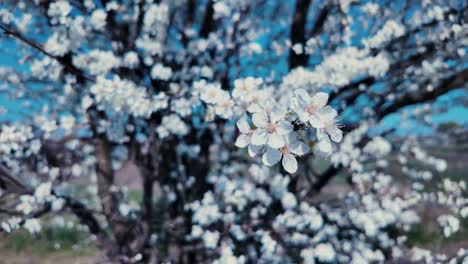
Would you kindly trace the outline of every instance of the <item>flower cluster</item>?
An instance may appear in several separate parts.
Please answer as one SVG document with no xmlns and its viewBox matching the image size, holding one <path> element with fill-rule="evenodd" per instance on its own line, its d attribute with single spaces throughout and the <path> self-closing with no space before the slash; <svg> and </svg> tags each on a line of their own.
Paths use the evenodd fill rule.
<svg viewBox="0 0 468 264">
<path fill-rule="evenodd" d="M 33 138 L 32 129 L 31 127 L 17 124 L 19 125 L 2 125 L 0 128 L 0 155 L 12 154 L 14 152 L 20 152 L 24 147 L 27 141 Z M 18 153 L 15 154 L 18 156 Z"/>
<path fill-rule="evenodd" d="M 27 217 L 32 214 L 36 211 L 40 209 L 44 204 L 49 204 L 52 211 L 58 211 L 62 209 L 65 203 L 63 199 L 56 196 L 52 194 L 52 182 L 45 182 L 47 183 L 42 183 L 37 186 L 36 187 L 33 195 L 26 194 L 19 197 L 19 202 L 16 206 L 16 210 L 23 215 Z M 0 226 L 0 230 L 4 229 L 3 230 L 7 232 L 11 232 L 13 230 L 18 228 L 21 222 L 21 218 L 17 217 L 10 217 L 7 221 L 1 222 Z M 38 233 L 41 229 L 41 224 L 39 220 L 35 218 L 24 218 L 24 228 L 31 233 Z"/>
<path fill-rule="evenodd" d="M 321 92 L 311 96 L 304 90 L 295 90 L 295 96 L 290 100 L 289 109 L 273 102 L 263 105 L 258 105 L 252 112 L 251 119 L 255 128 L 251 127 L 246 116 L 242 118 L 236 123 L 240 133 L 235 144 L 241 148 L 248 147 L 250 156 L 262 155 L 262 162 L 268 166 L 272 166 L 276 164 L 281 160 L 283 166 L 286 171 L 290 173 L 296 172 L 298 168 L 296 157 L 306 155 L 310 150 L 311 141 L 307 140 L 304 135 L 309 128 L 315 129 L 317 142 L 315 152 L 321 154 L 329 155 L 332 151 L 332 141 L 339 143 L 342 139 L 342 132 L 339 128 L 337 122 L 337 111 L 330 106 L 326 105 L 328 100 L 328 94 Z"/>
<path fill-rule="evenodd" d="M 380 46 L 386 42 L 392 39 L 402 36 L 405 32 L 406 31 L 404 26 L 397 22 L 393 20 L 388 20 L 383 26 L 381 30 L 376 33 L 373 37 L 368 39 L 364 41 L 364 45 L 365 45 L 370 48 L 376 48 Z"/>
<path fill-rule="evenodd" d="M 356 77 L 368 75 L 375 77 L 383 76 L 388 70 L 390 66 L 390 60 L 383 54 L 372 55 L 369 49 L 361 49 L 354 47 L 346 47 L 338 50 L 333 54 L 325 58 L 313 71 L 300 67 L 293 70 L 283 78 L 283 85 L 284 89 L 305 89 L 309 91 L 316 91 L 320 87 L 326 87 L 337 88 L 351 83 Z"/>
<path fill-rule="evenodd" d="M 148 116 L 152 113 L 167 107 L 168 103 L 168 97 L 162 92 L 156 95 L 150 96 L 143 87 L 138 87 L 131 81 L 121 79 L 117 76 L 110 80 L 100 76 L 97 81 L 90 89 L 91 93 L 94 95 L 96 103 L 103 102 L 111 105 L 113 109 L 117 111 L 126 110 L 135 116 Z"/>
<path fill-rule="evenodd" d="M 220 83 L 207 83 L 204 81 L 199 81 L 194 83 L 195 93 L 199 96 L 201 101 L 205 102 L 207 105 L 207 120 L 213 119 L 215 115 L 225 119 L 231 118 L 233 115 L 235 110 L 234 109 L 235 106 L 230 94 L 226 91 L 222 89 Z"/>
</svg>

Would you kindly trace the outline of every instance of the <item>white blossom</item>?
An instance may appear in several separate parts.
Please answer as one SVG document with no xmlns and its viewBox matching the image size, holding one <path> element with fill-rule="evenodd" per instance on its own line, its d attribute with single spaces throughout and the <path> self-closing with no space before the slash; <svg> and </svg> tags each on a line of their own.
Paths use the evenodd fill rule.
<svg viewBox="0 0 468 264">
<path fill-rule="evenodd" d="M 328 243 L 319 243 L 314 249 L 315 257 L 316 255 L 317 259 L 323 262 L 332 262 L 334 261 L 336 257 L 336 253 L 333 247 L 333 246 Z"/>
<path fill-rule="evenodd" d="M 274 109 L 268 113 L 263 112 L 258 112 L 253 114 L 252 119 L 254 124 L 257 128 L 252 135 L 251 139 L 251 143 L 255 145 L 264 145 L 266 144 L 272 148 L 279 148 L 284 147 L 286 143 L 283 137 L 287 135 L 293 131 L 293 127 L 290 123 L 285 120 L 286 111 L 278 107 Z"/>
<path fill-rule="evenodd" d="M 215 231 L 205 231 L 202 238 L 205 246 L 206 247 L 210 249 L 212 249 L 216 248 L 219 240 L 220 236 L 219 232 Z"/>
<path fill-rule="evenodd" d="M 106 25 L 106 22 L 107 14 L 104 10 L 98 9 L 92 12 L 90 23 L 91 22 L 92 27 L 97 30 L 103 30 Z"/>
<path fill-rule="evenodd" d="M 38 219 L 34 218 L 30 218 L 32 219 L 26 219 L 26 220 L 23 225 L 26 230 L 31 233 L 37 233 L 41 231 L 42 227 Z"/>
<path fill-rule="evenodd" d="M 151 70 L 151 77 L 154 79 L 159 79 L 165 81 L 169 80 L 171 77 L 173 73 L 172 74 L 172 69 L 169 67 L 167 67 L 162 64 L 158 63 L 159 64 L 154 65 L 152 69 Z"/>
<path fill-rule="evenodd" d="M 309 151 L 309 147 L 305 144 L 299 141 L 293 133 L 292 133 L 282 139 L 285 141 L 284 146 L 280 147 L 279 149 L 268 146 L 265 153 L 263 154 L 262 159 L 263 163 L 268 166 L 272 166 L 279 162 L 282 158 L 282 165 L 287 172 L 292 173 L 296 172 L 298 166 L 297 161 L 295 156 L 301 156 L 305 154 Z"/>
</svg>

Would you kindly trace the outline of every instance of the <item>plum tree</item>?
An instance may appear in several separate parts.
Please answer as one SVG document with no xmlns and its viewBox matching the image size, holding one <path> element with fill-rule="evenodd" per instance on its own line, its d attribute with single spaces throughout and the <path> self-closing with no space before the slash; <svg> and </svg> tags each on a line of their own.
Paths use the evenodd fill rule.
<svg viewBox="0 0 468 264">
<path fill-rule="evenodd" d="M 465 182 L 439 177 L 448 165 L 444 160 L 432 156 L 411 136 L 399 141 L 391 139 L 405 125 L 423 124 L 436 127 L 429 118 L 447 111 L 439 99 L 448 96 L 452 102 L 466 103 L 466 3 L 462 1 L 334 1 L 130 0 L 4 0 L 0 3 L 1 55 L 0 81 L 3 121 L 0 127 L 0 221 L 2 233 L 22 228 L 34 233 L 41 230 L 43 216 L 75 215 L 78 224 L 84 226 L 110 261 L 120 263 L 368 263 L 406 260 L 436 262 L 467 260 L 467 252 L 462 249 L 452 256 L 415 247 L 407 242 L 406 230 L 420 220 L 418 207 L 425 203 L 437 204 L 445 209 L 436 219 L 444 235 L 449 237 L 460 228 L 460 218 L 468 216 Z M 135 165 L 142 195 L 141 203 L 129 200 L 128 186 L 116 184 L 116 174 L 129 164 Z M 345 178 L 347 187 L 331 196 L 320 195 L 335 177 Z M 86 184 L 87 198 L 80 198 L 71 191 L 81 177 Z M 391 162 L 406 179 L 403 185 L 387 169 Z M 398 116 L 399 123 L 390 127 L 385 125 L 390 116 Z"/>
</svg>

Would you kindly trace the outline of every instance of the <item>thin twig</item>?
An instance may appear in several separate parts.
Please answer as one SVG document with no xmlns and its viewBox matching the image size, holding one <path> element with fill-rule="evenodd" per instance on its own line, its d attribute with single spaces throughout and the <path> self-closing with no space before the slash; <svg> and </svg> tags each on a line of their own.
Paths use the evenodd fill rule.
<svg viewBox="0 0 468 264">
<path fill-rule="evenodd" d="M 0 24 L 0 28 L 4 31 L 6 35 L 10 35 L 18 39 L 24 43 L 36 49 L 47 56 L 55 60 L 61 64 L 63 66 L 70 72 L 86 80 L 93 82 L 95 82 L 95 78 L 89 77 L 83 74 L 80 70 L 73 66 L 63 61 L 63 58 L 54 55 L 47 51 L 40 45 L 31 40 L 28 39 L 23 36 L 18 32 L 12 30 L 2 24 Z"/>
</svg>

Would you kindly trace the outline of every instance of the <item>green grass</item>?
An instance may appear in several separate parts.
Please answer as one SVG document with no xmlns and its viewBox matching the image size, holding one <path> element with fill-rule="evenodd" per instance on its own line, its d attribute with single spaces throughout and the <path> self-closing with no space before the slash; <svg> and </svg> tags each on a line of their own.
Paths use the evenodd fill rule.
<svg viewBox="0 0 468 264">
<path fill-rule="evenodd" d="M 430 223 L 424 222 L 419 223 L 412 226 L 411 230 L 407 233 L 408 241 L 411 245 L 422 246 L 434 246 L 438 248 L 442 247 L 449 244 L 466 241 L 468 237 L 468 218 L 463 218 L 465 219 L 460 219 L 460 230 L 449 237 L 444 236 L 441 228 L 436 229 L 432 230 L 427 226 L 430 226 Z"/>
<path fill-rule="evenodd" d="M 4 236 L 1 240 L 5 242 L 0 243 L 0 251 L 27 252 L 36 255 L 47 255 L 51 253 L 59 252 L 62 254 L 77 256 L 86 256 L 95 254 L 95 249 L 92 243 L 85 243 L 87 238 L 87 233 L 74 228 L 55 227 L 53 228 L 48 228 L 37 234 L 31 234 L 23 230 L 18 230 Z"/>
<path fill-rule="evenodd" d="M 127 197 L 129 202 L 134 202 L 138 204 L 140 204 L 142 201 L 142 191 L 137 189 L 129 189 L 127 193 Z"/>
<path fill-rule="evenodd" d="M 457 168 L 448 167 L 447 170 L 442 173 L 443 176 L 441 177 L 447 177 L 455 181 L 466 180 L 468 175 L 468 166 L 466 167 L 455 167 Z"/>
<path fill-rule="evenodd" d="M 406 234 L 408 238 L 408 242 L 412 245 L 417 245 L 422 246 L 427 245 L 434 242 L 440 238 L 440 232 L 427 232 L 426 227 L 424 224 L 416 224 L 412 226 L 410 231 Z"/>
</svg>

